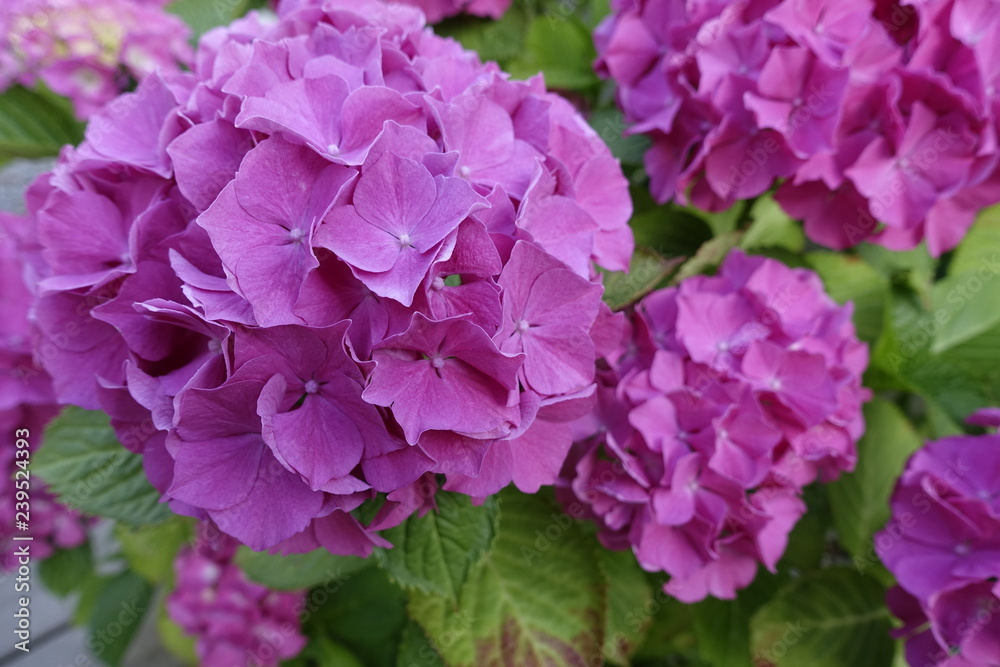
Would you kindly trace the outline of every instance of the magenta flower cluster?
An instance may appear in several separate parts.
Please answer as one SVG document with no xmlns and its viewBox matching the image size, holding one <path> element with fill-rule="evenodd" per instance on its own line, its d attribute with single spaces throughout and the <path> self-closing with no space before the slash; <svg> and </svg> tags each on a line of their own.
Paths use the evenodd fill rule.
<svg viewBox="0 0 1000 667">
<path fill-rule="evenodd" d="M 462 14 L 494 19 L 500 19 L 509 8 L 513 0 L 394 0 L 400 3 L 416 7 L 423 11 L 428 23 L 437 23 L 446 18 Z M 279 11 L 288 12 L 292 6 L 298 6 L 315 3 L 315 0 L 278 0 L 277 4 Z"/>
<path fill-rule="evenodd" d="M 900 478 L 891 500 L 892 518 L 875 539 L 877 554 L 899 582 L 888 594 L 889 608 L 905 623 L 895 634 L 906 639 L 906 658 L 911 667 L 977 667 L 1000 664 L 1000 474 L 1000 434 L 978 436 L 956 436 L 930 442 L 912 456 Z M 1000 427 L 1000 410 L 993 408 L 974 413 L 969 422 Z"/>
<path fill-rule="evenodd" d="M 713 211 L 759 195 L 780 181 L 776 198 L 789 214 L 804 221 L 807 234 L 816 242 L 840 249 L 869 238 L 893 249 L 911 248 L 924 239 L 935 256 L 957 245 L 981 208 L 1000 201 L 997 130 L 1000 125 L 1000 14 L 993 0 L 930 0 L 914 2 L 863 0 L 613 0 L 613 14 L 597 28 L 598 71 L 618 82 L 618 99 L 633 132 L 649 134 L 653 144 L 644 158 L 654 196 L 661 202 L 674 198 Z"/>
<path fill-rule="evenodd" d="M 174 563 L 176 579 L 175 589 L 166 599 L 166 607 L 170 618 L 187 634 L 196 638 L 195 650 L 202 667 L 273 667 L 297 655 L 307 643 L 301 631 L 300 615 L 305 605 L 305 591 L 276 591 L 250 581 L 234 561 L 238 543 L 209 525 L 199 524 L 194 544 L 181 550 Z"/>
<path fill-rule="evenodd" d="M 5 0 L 0 7 L 0 34 L 5 35 L 5 42 L 0 48 L 0 91 L 17 82 L 30 88 L 40 81 L 53 91 L 70 99 L 79 118 L 85 119 L 120 93 L 131 88 L 138 79 L 154 71 L 175 71 L 191 62 L 191 49 L 187 42 L 190 33 L 183 21 L 163 10 L 164 1 L 157 0 Z"/>
<path fill-rule="evenodd" d="M 772 571 L 785 550 L 789 532 L 805 510 L 801 489 L 818 478 L 826 482 L 853 468 L 856 460 L 855 444 L 864 429 L 861 404 L 869 395 L 859 382 L 867 363 L 867 347 L 856 339 L 849 306 L 836 306 L 814 273 L 736 251 L 728 256 L 716 277 L 691 277 L 676 287 L 653 292 L 636 305 L 625 340 L 601 372 L 598 410 L 576 423 L 578 438 L 564 468 L 561 492 L 565 504 L 583 503 L 599 526 L 601 542 L 610 549 L 632 549 L 643 569 L 669 573 L 665 591 L 687 603 L 708 597 L 729 598 L 753 580 L 759 562 Z"/>
<path fill-rule="evenodd" d="M 366 554 L 383 540 L 374 533 L 429 505 L 421 478 L 445 475 L 445 488 L 481 498 L 512 482 L 529 493 L 554 481 L 572 440 L 568 422 L 592 408 L 596 361 L 618 334 L 620 323 L 603 304 L 593 261 L 614 271 L 627 267 L 633 246 L 627 185 L 614 157 L 567 101 L 545 91 L 541 78 L 512 82 L 496 67 L 425 29 L 419 9 L 370 1 L 338 0 L 284 9 L 276 22 L 254 14 L 202 38 L 193 74 L 147 77 L 136 92 L 117 99 L 93 118 L 80 149 L 66 148 L 53 172 L 39 179 L 27 193 L 47 265 L 35 313 L 41 337 L 37 348 L 61 401 L 108 412 L 124 446 L 143 453 L 148 476 L 177 512 L 214 521 L 223 531 L 257 550 L 306 551 L 320 547 L 341 553 Z M 389 497 L 372 523 L 363 527 L 352 511 L 381 492 Z"/>
<path fill-rule="evenodd" d="M 31 536 L 31 561 L 38 562 L 48 557 L 55 549 L 76 547 L 85 541 L 88 521 L 56 500 L 37 476 L 22 473 L 15 479 L 15 473 L 22 469 L 17 462 L 24 464 L 41 445 L 44 426 L 58 411 L 49 376 L 33 362 L 31 345 L 32 331 L 28 316 L 33 298 L 24 280 L 30 280 L 35 268 L 26 260 L 30 255 L 25 247 L 31 237 L 26 219 L 0 211 L 0 433 L 4 434 L 0 451 L 0 572 L 17 569 L 16 547 L 25 543 L 12 540 L 16 536 Z M 17 529 L 17 511 L 28 512 L 28 531 Z M 17 448 L 18 439 L 28 442 L 28 447 Z"/>
</svg>

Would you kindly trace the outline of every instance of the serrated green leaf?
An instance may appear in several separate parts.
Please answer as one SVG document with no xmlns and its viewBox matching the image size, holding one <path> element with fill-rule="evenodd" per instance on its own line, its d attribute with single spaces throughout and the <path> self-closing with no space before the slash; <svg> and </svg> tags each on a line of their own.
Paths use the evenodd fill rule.
<svg viewBox="0 0 1000 667">
<path fill-rule="evenodd" d="M 890 621 L 884 602 L 884 588 L 874 579 L 845 568 L 832 568 L 807 574 L 785 586 L 767 603 L 758 610 L 751 620 L 751 646 L 755 664 L 787 667 L 891 667 L 894 655 L 894 641 L 889 637 Z"/>
<path fill-rule="evenodd" d="M 0 94 L 0 160 L 18 157 L 33 158 L 57 155 L 63 145 L 79 143 L 83 137 L 83 125 L 75 119 L 65 105 L 44 92 L 29 90 L 21 86 L 13 86 Z"/>
<path fill-rule="evenodd" d="M 404 629 L 398 652 L 396 667 L 445 667 L 444 661 L 430 642 L 420 625 L 411 620 Z"/>
<path fill-rule="evenodd" d="M 607 662 L 628 667 L 630 663 L 630 657 L 643 642 L 647 631 L 652 620 L 651 616 L 637 617 L 629 616 L 638 608 L 642 608 L 652 596 L 652 590 L 643 571 L 638 565 L 634 555 L 629 551 L 612 551 L 600 549 L 599 554 L 602 569 L 606 577 L 608 585 L 608 603 L 602 652 Z"/>
<path fill-rule="evenodd" d="M 411 517 L 401 525 L 382 532 L 384 538 L 394 545 L 391 549 L 377 549 L 376 556 L 378 561 L 400 585 L 456 600 L 471 568 L 482 559 L 494 542 L 500 518 L 499 505 L 495 498 L 488 498 L 477 507 L 468 496 L 456 493 L 442 492 L 435 496 L 437 510 L 429 512 L 422 517 Z"/>
<path fill-rule="evenodd" d="M 251 580 L 276 590 L 299 590 L 314 587 L 333 581 L 340 581 L 372 565 L 373 561 L 359 557 L 334 555 L 323 549 L 301 554 L 278 555 L 254 551 L 242 545 L 236 553 L 236 562 L 247 576 Z"/>
<path fill-rule="evenodd" d="M 69 406 L 46 429 L 44 443 L 32 461 L 32 470 L 45 480 L 60 501 L 85 513 L 115 519 L 132 525 L 153 524 L 173 516 L 167 505 L 160 503 L 160 495 L 152 486 L 144 474 L 141 456 L 128 451 L 118 442 L 107 415 L 98 411 L 88 411 Z"/>
<path fill-rule="evenodd" d="M 121 550 L 131 569 L 154 584 L 170 580 L 173 575 L 174 560 L 178 552 L 193 536 L 191 522 L 185 518 L 175 517 L 162 523 L 149 526 L 132 527 L 122 524 L 115 524 L 115 535 L 121 546 Z"/>
<path fill-rule="evenodd" d="M 48 590 L 60 596 L 65 596 L 80 589 L 94 572 L 94 563 L 91 548 L 89 542 L 85 542 L 81 545 L 72 549 L 58 549 L 39 564 L 38 568 L 41 581 Z"/>
<path fill-rule="evenodd" d="M 545 664 L 554 667 L 588 664 L 600 659 L 605 624 L 606 586 L 596 555 L 597 541 L 549 499 L 538 494 L 530 496 L 508 490 L 500 493 L 501 517 L 500 532 L 494 549 L 472 572 L 460 594 L 457 607 L 442 597 L 415 592 L 410 596 L 409 615 L 423 626 L 431 641 L 450 667 L 511 667 L 530 664 Z"/>
<path fill-rule="evenodd" d="M 88 647 L 94 655 L 106 664 L 115 667 L 120 664 L 133 638 L 140 628 L 145 613 L 151 602 L 153 590 L 149 583 L 134 573 L 126 571 L 119 575 L 106 579 L 96 596 L 88 624 L 89 635 Z"/>
<path fill-rule="evenodd" d="M 875 560 L 871 539 L 873 534 L 884 526 L 890 515 L 888 500 L 897 479 L 910 455 L 922 445 L 921 439 L 902 412 L 893 404 L 877 399 L 864 406 L 866 430 L 858 445 L 858 462 L 855 469 L 827 487 L 827 495 L 841 544 L 856 557 L 856 563 L 867 565 L 869 560 Z"/>
</svg>

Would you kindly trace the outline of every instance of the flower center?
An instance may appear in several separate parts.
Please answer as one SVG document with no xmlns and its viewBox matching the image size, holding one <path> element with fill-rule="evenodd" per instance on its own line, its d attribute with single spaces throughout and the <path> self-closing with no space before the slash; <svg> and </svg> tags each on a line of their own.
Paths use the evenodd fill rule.
<svg viewBox="0 0 1000 667">
<path fill-rule="evenodd" d="M 431 363 L 432 367 L 436 369 L 440 369 L 444 367 L 445 363 L 445 359 L 437 355 L 430 358 Z"/>
<path fill-rule="evenodd" d="M 530 328 L 530 325 L 528 321 L 524 319 L 522 319 L 517 322 L 516 327 L 518 332 L 524 332 Z"/>
<path fill-rule="evenodd" d="M 402 248 L 411 247 L 412 245 L 411 238 L 409 234 L 403 233 L 398 239 L 399 246 Z"/>
<path fill-rule="evenodd" d="M 314 394 L 318 392 L 319 387 L 319 383 L 314 379 L 310 379 L 304 384 L 304 389 L 307 394 Z"/>
<path fill-rule="evenodd" d="M 431 289 L 435 291 L 439 291 L 443 289 L 445 285 L 444 279 L 439 276 L 434 278 L 431 285 Z"/>
<path fill-rule="evenodd" d="M 305 232 L 299 228 L 294 228 L 289 231 L 289 237 L 293 243 L 299 244 L 305 236 Z"/>
</svg>

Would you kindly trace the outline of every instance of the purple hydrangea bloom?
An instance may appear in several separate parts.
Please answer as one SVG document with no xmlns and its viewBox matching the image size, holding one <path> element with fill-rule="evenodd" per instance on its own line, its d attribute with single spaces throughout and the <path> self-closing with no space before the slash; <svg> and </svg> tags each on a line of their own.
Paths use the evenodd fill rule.
<svg viewBox="0 0 1000 667">
<path fill-rule="evenodd" d="M 39 350 L 60 401 L 107 411 L 125 446 L 143 454 L 147 475 L 176 512 L 208 520 L 252 548 L 294 553 L 322 547 L 339 553 L 364 555 L 385 542 L 377 532 L 434 505 L 421 486 L 442 476 L 444 487 L 482 498 L 511 483 L 528 492 L 555 481 L 572 439 L 570 423 L 595 403 L 595 362 L 622 324 L 602 303 L 597 267 L 625 270 L 632 252 L 627 184 L 610 151 L 565 100 L 546 91 L 540 78 L 516 82 L 453 42 L 434 35 L 412 7 L 342 0 L 281 4 L 277 21 L 255 13 L 203 36 L 192 73 L 148 75 L 136 91 L 112 102 L 93 118 L 82 146 L 65 149 L 53 171 L 33 183 L 27 197 L 44 259 L 35 309 Z M 364 526 L 352 511 L 379 494 L 387 494 L 382 511 Z"/>
<path fill-rule="evenodd" d="M 175 561 L 176 586 L 165 602 L 169 616 L 186 634 L 194 636 L 199 663 L 205 667 L 272 667 L 297 655 L 307 643 L 301 632 L 300 615 L 305 606 L 305 591 L 275 591 L 250 581 L 234 561 L 238 543 L 209 524 L 200 524 L 193 544 L 181 550 Z"/>
<path fill-rule="evenodd" d="M 41 444 L 44 427 L 58 412 L 50 378 L 35 362 L 32 355 L 31 342 L 33 334 L 29 318 L 33 295 L 27 286 L 34 280 L 36 268 L 30 259 L 37 258 L 37 250 L 33 248 L 28 220 L 0 211 L 0 431 L 6 435 L 0 448 L 0 526 L 0 571 L 15 570 L 18 564 L 13 552 L 19 543 L 11 539 L 16 535 L 31 535 L 31 560 L 40 561 L 52 554 L 55 549 L 76 547 L 86 541 L 86 527 L 90 522 L 74 510 L 60 504 L 35 475 L 30 478 L 30 531 L 23 533 L 15 530 L 17 503 L 22 502 L 14 475 L 17 461 L 26 460 L 21 452 L 35 452 Z M 16 448 L 15 432 L 27 430 L 29 448 Z"/>
<path fill-rule="evenodd" d="M 1000 663 L 1000 528 L 1000 435 L 993 434 L 978 436 L 955 436 L 928 443 L 912 456 L 900 478 L 891 500 L 892 519 L 875 538 L 876 552 L 899 583 L 888 595 L 889 608 L 905 623 L 896 633 L 906 639 L 906 657 L 912 667 L 968 667 Z M 972 414 L 970 423 L 1000 427 L 1000 414 L 995 407 Z"/>
<path fill-rule="evenodd" d="M 0 90 L 18 82 L 29 87 L 40 81 L 57 93 L 70 99 L 79 118 L 88 118 L 102 106 L 144 76 L 154 71 L 175 71 L 191 63 L 191 50 L 187 42 L 189 30 L 179 18 L 164 11 L 162 0 L 139 2 L 131 0 L 9 0 L 0 7 L 0 32 L 7 37 L 0 53 Z"/>
<path fill-rule="evenodd" d="M 461 14 L 497 19 L 501 18 L 511 5 L 512 0 L 398 0 L 403 4 L 414 6 L 423 11 L 429 23 L 437 23 L 446 18 Z M 282 10 L 287 10 L 289 6 L 306 4 L 314 0 L 276 0 L 275 4 Z"/>
<path fill-rule="evenodd" d="M 856 458 L 855 444 L 864 427 L 860 405 L 870 394 L 860 383 L 868 358 L 866 346 L 856 338 L 849 306 L 837 306 L 824 292 L 817 275 L 803 269 L 790 269 L 774 260 L 732 252 L 714 277 L 689 277 L 677 287 L 655 291 L 639 302 L 629 317 L 627 332 L 617 350 L 605 357 L 599 380 L 599 409 L 575 422 L 576 441 L 563 469 L 560 493 L 566 503 L 583 503 L 599 527 L 602 544 L 613 549 L 632 549 L 643 568 L 670 574 L 665 591 L 687 603 L 708 597 L 729 598 L 753 580 L 759 563 L 773 571 L 785 548 L 789 533 L 804 511 L 801 489 L 815 480 L 828 481 L 853 468 Z"/>
<path fill-rule="evenodd" d="M 910 248 L 924 240 L 935 257 L 957 245 L 981 208 L 1000 201 L 1000 169 L 996 138 L 1000 123 L 1000 32 L 995 30 L 997 9 L 993 0 L 930 0 L 918 2 L 867 0 L 763 0 L 757 1 L 613 0 L 612 13 L 596 30 L 597 71 L 618 83 L 618 100 L 633 133 L 646 133 L 653 141 L 645 159 L 654 197 L 661 202 L 673 199 L 714 212 L 777 187 L 776 199 L 790 215 L 804 221 L 806 233 L 815 241 L 839 250 L 868 239 L 894 249 Z"/>
</svg>

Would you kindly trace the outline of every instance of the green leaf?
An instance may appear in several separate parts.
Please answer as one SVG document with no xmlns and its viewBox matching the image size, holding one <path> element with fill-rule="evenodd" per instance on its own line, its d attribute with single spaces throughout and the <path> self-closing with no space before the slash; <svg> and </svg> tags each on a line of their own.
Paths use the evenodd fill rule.
<svg viewBox="0 0 1000 667">
<path fill-rule="evenodd" d="M 264 552 L 256 552 L 243 545 L 237 552 L 236 562 L 247 576 L 251 580 L 276 590 L 299 590 L 314 587 L 330 582 L 338 582 L 371 565 L 372 561 L 359 557 L 334 555 L 323 549 L 319 549 L 303 554 L 275 555 Z"/>
<path fill-rule="evenodd" d="M 636 246 L 649 248 L 666 257 L 689 257 L 695 254 L 702 245 L 713 238 L 713 232 L 704 219 L 674 205 L 660 206 L 651 198 L 647 186 L 631 186 L 630 192 L 635 212 L 629 224 L 635 234 Z"/>
<path fill-rule="evenodd" d="M 932 314 L 926 310 L 922 301 L 907 288 L 896 285 L 889 292 L 883 331 L 872 351 L 872 359 L 866 375 L 866 384 L 877 388 L 907 391 L 921 395 L 923 399 L 932 405 L 929 411 L 939 410 L 951 420 L 960 424 L 974 409 L 990 404 L 989 386 L 977 378 L 977 369 L 969 369 L 949 358 L 951 351 L 939 356 L 930 352 L 930 343 L 937 326 Z"/>
<path fill-rule="evenodd" d="M 116 519 L 134 525 L 157 523 L 173 516 L 167 505 L 160 503 L 160 495 L 152 486 L 144 474 L 141 456 L 128 451 L 118 441 L 106 415 L 98 411 L 88 411 L 69 406 L 47 427 L 42 447 L 35 456 L 32 465 L 33 471 L 45 480 L 61 502 L 88 514 Z"/>
<path fill-rule="evenodd" d="M 729 251 L 739 243 L 742 232 L 735 231 L 720 234 L 703 244 L 694 256 L 682 265 L 673 280 L 679 282 L 689 277 L 700 274 L 713 272 L 725 258 Z"/>
<path fill-rule="evenodd" d="M 547 88 L 561 90 L 584 90 L 597 86 L 598 80 L 591 65 L 596 55 L 590 33 L 585 25 L 577 17 L 555 18 L 551 15 L 536 17 L 529 27 L 520 56 L 508 63 L 507 67 L 511 75 L 517 78 L 528 78 L 541 71 L 544 75 Z"/>
<path fill-rule="evenodd" d="M 406 626 L 403 632 L 397 659 L 396 667 L 445 667 L 444 661 L 430 642 L 420 625 L 411 620 Z"/>
<path fill-rule="evenodd" d="M 859 257 L 835 252 L 822 251 L 808 253 L 806 256 L 809 266 L 815 270 L 823 281 L 826 291 L 833 299 L 842 304 L 851 301 L 854 305 L 853 319 L 860 339 L 869 342 L 875 341 L 882 329 L 885 314 L 886 300 L 888 285 L 885 277 Z"/>
<path fill-rule="evenodd" d="M 901 411 L 893 404 L 876 399 L 864 406 L 866 430 L 858 445 L 858 461 L 855 471 L 844 475 L 826 488 L 833 516 L 833 522 L 838 532 L 841 544 L 855 556 L 855 563 L 873 566 L 878 559 L 874 554 L 871 538 L 873 534 L 884 526 L 890 515 L 888 501 L 897 479 L 907 459 L 923 442 Z"/>
<path fill-rule="evenodd" d="M 309 617 L 305 630 L 307 637 L 326 636 L 347 648 L 368 667 L 395 667 L 404 628 L 406 624 L 406 598 L 403 590 L 391 581 L 381 568 L 366 568 L 336 583 L 312 590 L 307 600 L 306 613 Z"/>
<path fill-rule="evenodd" d="M 995 207 L 983 213 L 957 249 L 948 268 L 949 277 L 935 285 L 933 292 L 933 305 L 935 317 L 941 325 L 935 336 L 932 351 L 938 353 L 952 348 L 1000 325 L 1000 241 L 1000 207 Z"/>
<path fill-rule="evenodd" d="M 186 634 L 180 626 L 171 619 L 164 604 L 160 603 L 157 608 L 156 627 L 161 643 L 171 654 L 187 665 L 198 665 L 198 660 L 196 649 L 196 637 Z"/>
<path fill-rule="evenodd" d="M 679 258 L 668 259 L 647 248 L 638 248 L 631 258 L 629 272 L 604 272 L 604 290 L 603 299 L 612 310 L 619 310 L 636 302 L 653 290 L 669 276 L 681 262 Z"/>
<path fill-rule="evenodd" d="M 140 625 L 147 608 L 151 603 L 153 588 L 149 583 L 134 573 L 126 571 L 118 575 L 105 580 L 95 600 L 88 625 L 89 635 L 88 646 L 95 656 L 102 660 L 105 664 L 115 667 L 119 665 Z"/>
<path fill-rule="evenodd" d="M 332 667 L 365 667 L 365 663 L 350 650 L 343 645 L 325 636 L 320 635 L 311 638 L 309 643 L 300 654 L 299 659 L 305 664 L 316 664 L 324 667 L 328 665 Z"/>
<path fill-rule="evenodd" d="M 38 567 L 41 580 L 44 586 L 53 593 L 59 596 L 65 596 L 81 588 L 94 571 L 94 563 L 89 541 L 73 549 L 59 549 L 40 563 Z"/>
<path fill-rule="evenodd" d="M 515 0 L 500 20 L 461 15 L 441 22 L 435 28 L 435 32 L 439 35 L 456 39 L 467 49 L 476 52 L 483 61 L 495 61 L 504 66 L 513 58 L 518 57 L 524 46 L 525 36 L 534 17 L 534 10 L 528 3 L 521 0 Z"/>
<path fill-rule="evenodd" d="M 494 543 L 499 521 L 499 505 L 495 498 L 488 498 L 479 506 L 474 505 L 468 496 L 456 493 L 442 492 L 435 496 L 437 511 L 429 512 L 422 517 L 412 517 L 399 526 L 383 532 L 383 537 L 393 544 L 392 549 L 377 549 L 376 554 L 378 561 L 400 585 L 456 600 L 471 568 L 480 561 Z"/>
<path fill-rule="evenodd" d="M 651 141 L 647 136 L 640 134 L 625 136 L 627 125 L 620 110 L 615 107 L 597 109 L 589 115 L 588 121 L 591 126 L 612 151 L 613 155 L 625 165 L 641 165 L 646 151 L 651 145 Z M 642 187 L 643 192 L 648 194 L 648 188 Z"/>
<path fill-rule="evenodd" d="M 206 32 L 218 26 L 225 25 L 242 16 L 250 9 L 261 5 L 251 0 L 175 0 L 165 7 L 167 11 L 180 17 L 192 30 L 192 36 L 195 41 Z"/>
<path fill-rule="evenodd" d="M 602 569 L 608 582 L 608 606 L 605 627 L 605 638 L 602 649 L 602 653 L 609 663 L 626 666 L 630 664 L 630 657 L 642 643 L 652 619 L 650 616 L 630 616 L 637 608 L 641 608 L 652 596 L 652 591 L 644 572 L 638 565 L 634 555 L 629 551 L 612 551 L 600 549 L 599 553 Z"/>
<path fill-rule="evenodd" d="M 191 522 L 185 518 L 175 517 L 162 523 L 147 526 L 131 527 L 120 523 L 115 525 L 115 535 L 121 545 L 122 553 L 132 570 L 155 584 L 170 580 L 173 575 L 174 560 L 181 547 L 193 537 Z"/>
<path fill-rule="evenodd" d="M 931 352 L 937 354 L 955 347 L 1000 325 L 1000 281 L 993 283 L 983 280 L 978 272 L 971 271 L 950 276 L 934 285 L 932 289 L 932 314 L 935 332 Z"/>
<path fill-rule="evenodd" d="M 772 574 L 761 570 L 750 586 L 739 591 L 737 597 L 731 601 L 708 598 L 686 608 L 693 617 L 693 628 L 699 655 L 714 667 L 744 667 L 751 664 L 750 621 L 755 612 L 773 597 L 774 593 L 788 581 L 786 573 Z"/>
<path fill-rule="evenodd" d="M 695 633 L 700 654 L 711 664 L 716 667 L 744 667 L 750 663 L 750 638 L 749 623 L 750 615 L 744 602 L 738 597 L 734 600 L 721 600 L 709 598 L 692 606 Z"/>
<path fill-rule="evenodd" d="M 754 615 L 751 621 L 751 645 L 755 664 L 781 667 L 891 667 L 894 653 L 894 641 L 889 637 L 890 619 L 883 600 L 885 591 L 876 580 L 844 568 L 833 568 L 807 574 L 785 586 Z"/>
<path fill-rule="evenodd" d="M 550 499 L 541 495 L 526 495 L 508 490 L 500 493 L 502 519 L 495 549 L 472 571 L 460 594 L 457 606 L 442 597 L 415 592 L 410 596 L 409 615 L 423 626 L 431 641 L 450 667 L 501 667 L 537 664 L 556 666 L 591 664 L 600 657 L 605 624 L 606 586 L 596 554 L 597 541 Z"/>
<path fill-rule="evenodd" d="M 83 139 L 83 125 L 76 120 L 65 103 L 44 91 L 29 90 L 21 86 L 13 86 L 0 94 L 0 161 L 18 157 L 33 158 L 57 155 L 63 144 L 78 144 Z"/>
<path fill-rule="evenodd" d="M 749 250 L 779 247 L 795 252 L 801 252 L 805 244 L 805 237 L 801 226 L 786 214 L 779 204 L 769 196 L 763 196 L 755 201 L 750 211 L 751 224 L 740 241 L 740 247 Z"/>
</svg>

